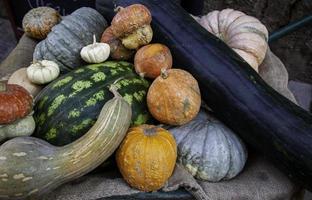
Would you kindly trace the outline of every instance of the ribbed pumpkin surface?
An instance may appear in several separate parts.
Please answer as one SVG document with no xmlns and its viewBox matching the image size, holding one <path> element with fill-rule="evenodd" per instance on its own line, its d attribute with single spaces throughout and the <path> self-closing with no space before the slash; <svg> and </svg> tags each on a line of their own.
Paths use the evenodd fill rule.
<svg viewBox="0 0 312 200">
<path fill-rule="evenodd" d="M 139 76 L 134 72 L 134 68 L 132 64 L 125 62 L 115 62 L 111 61 L 105 63 L 90 65 L 77 69 L 61 77 L 48 85 L 37 97 L 35 101 L 34 116 L 37 127 L 35 132 L 35 136 L 46 140 L 55 145 L 64 145 L 72 142 L 82 136 L 95 122 L 103 104 L 114 96 L 108 89 L 111 84 L 115 83 L 119 92 L 123 97 L 132 107 L 132 123 L 136 125 L 145 123 L 150 118 L 146 106 L 146 94 L 149 86 L 149 82 Z"/>
</svg>

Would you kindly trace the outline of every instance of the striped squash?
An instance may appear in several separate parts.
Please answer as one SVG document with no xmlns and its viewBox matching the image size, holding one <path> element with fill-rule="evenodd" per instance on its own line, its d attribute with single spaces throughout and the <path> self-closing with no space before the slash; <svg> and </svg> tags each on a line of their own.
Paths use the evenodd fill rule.
<svg viewBox="0 0 312 200">
<path fill-rule="evenodd" d="M 64 183 L 70 181 L 86 174 L 98 166 L 108 158 L 117 148 L 125 136 L 130 124 L 131 116 L 131 109 L 128 103 L 124 100 L 116 93 L 115 97 L 107 102 L 103 107 L 97 120 L 91 129 L 87 131 L 85 135 L 78 140 L 70 144 L 63 147 L 55 147 L 44 141 L 33 137 L 19 137 L 8 141 L 0 146 L 0 164 L 1 168 L 0 173 L 1 177 L 0 186 L 0 199 L 43 199 L 38 196 L 43 195 Z"/>
<path fill-rule="evenodd" d="M 123 97 L 132 107 L 132 124 L 137 125 L 144 124 L 149 118 L 146 102 L 146 94 L 149 86 L 149 82 L 139 76 L 134 72 L 134 68 L 132 64 L 124 62 L 107 61 L 109 62 L 85 66 L 68 73 L 48 85 L 35 99 L 34 116 L 37 126 L 34 135 L 47 141 L 52 144 L 60 146 L 68 144 L 74 141 L 80 137 L 94 124 L 102 106 L 112 97 L 112 93 L 108 91 L 108 86 L 114 82 L 119 92 Z"/>
</svg>

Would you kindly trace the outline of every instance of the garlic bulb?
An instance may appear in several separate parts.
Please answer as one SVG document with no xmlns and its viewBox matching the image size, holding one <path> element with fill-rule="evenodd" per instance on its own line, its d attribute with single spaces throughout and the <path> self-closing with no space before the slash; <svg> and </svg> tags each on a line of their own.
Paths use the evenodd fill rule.
<svg viewBox="0 0 312 200">
<path fill-rule="evenodd" d="M 80 53 L 81 57 L 85 62 L 92 63 L 100 63 L 106 61 L 110 54 L 110 48 L 109 44 L 104 43 L 100 43 L 96 42 L 96 38 L 94 34 L 93 38 L 94 40 L 93 44 L 88 45 L 82 48 L 81 52 Z"/>
<path fill-rule="evenodd" d="M 45 84 L 50 82 L 57 78 L 59 76 L 60 72 L 59 66 L 55 62 L 47 60 L 44 60 L 40 61 L 36 61 L 27 68 L 27 76 L 30 81 L 36 84 Z"/>
</svg>

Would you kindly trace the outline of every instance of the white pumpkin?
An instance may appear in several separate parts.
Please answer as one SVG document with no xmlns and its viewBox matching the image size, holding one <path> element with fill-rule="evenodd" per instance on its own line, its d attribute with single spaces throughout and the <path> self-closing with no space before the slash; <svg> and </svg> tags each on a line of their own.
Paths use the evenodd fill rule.
<svg viewBox="0 0 312 200">
<path fill-rule="evenodd" d="M 219 11 L 215 10 L 199 18 L 198 17 L 194 17 L 204 28 L 222 40 L 236 52 L 250 65 L 258 72 L 258 67 L 264 59 L 268 46 L 267 42 L 268 40 L 268 31 L 264 25 L 260 21 L 254 17 L 246 15 L 242 12 L 231 9 L 226 9 Z"/>
<path fill-rule="evenodd" d="M 81 57 L 85 62 L 90 63 L 99 63 L 103 62 L 108 59 L 108 58 L 110 54 L 110 48 L 109 44 L 105 43 L 100 43 L 96 42 L 96 39 L 94 34 L 93 38 L 94 40 L 93 44 L 88 45 L 82 48 L 81 52 L 80 53 Z"/>
<path fill-rule="evenodd" d="M 55 62 L 47 60 L 44 60 L 40 61 L 36 61 L 27 68 L 27 76 L 30 81 L 36 84 L 45 84 L 50 82 L 57 78 L 59 76 L 60 72 L 59 66 Z"/>
<path fill-rule="evenodd" d="M 197 117 L 189 123 L 182 126 L 173 128 L 169 130 L 175 137 L 178 148 L 178 162 L 182 164 L 194 177 L 201 180 L 215 182 L 233 178 L 241 172 L 247 160 L 247 152 L 245 146 L 239 138 L 228 128 L 218 120 L 210 116 L 203 111 L 201 111 Z"/>
</svg>

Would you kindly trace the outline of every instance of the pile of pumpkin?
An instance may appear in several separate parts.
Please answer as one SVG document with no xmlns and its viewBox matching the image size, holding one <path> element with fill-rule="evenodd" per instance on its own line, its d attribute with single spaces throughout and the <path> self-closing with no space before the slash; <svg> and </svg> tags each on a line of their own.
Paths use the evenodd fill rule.
<svg viewBox="0 0 312 200">
<path fill-rule="evenodd" d="M 241 140 L 229 129 L 214 117 L 209 110 L 201 108 L 201 96 L 197 80 L 189 73 L 181 69 L 172 69 L 173 59 L 169 48 L 163 44 L 152 43 L 153 31 L 150 25 L 152 20 L 151 14 L 145 6 L 138 4 L 119 9 L 108 28 L 103 17 L 93 8 L 82 8 L 63 18 L 53 8 L 41 7 L 33 9 L 26 14 L 23 21 L 23 26 L 26 34 L 31 37 L 42 40 L 35 48 L 33 63 L 27 68 L 23 68 L 17 71 L 10 77 L 8 84 L 0 83 L 0 140 L 4 141 L 10 138 L 16 137 L 3 143 L 0 148 L 0 197 L 23 197 L 40 195 L 55 188 L 59 185 L 79 177 L 91 171 L 102 163 L 117 150 L 116 159 L 119 170 L 126 181 L 133 187 L 145 191 L 154 191 L 160 189 L 172 174 L 176 161 L 183 165 L 193 176 L 201 180 L 214 182 L 233 178 L 243 170 L 247 157 L 247 151 Z M 229 22 L 225 25 L 233 29 L 236 23 L 240 27 L 239 18 L 243 22 L 252 21 L 253 26 L 258 26 L 267 35 L 265 27 L 256 19 L 234 10 L 227 9 L 221 12 L 215 11 L 197 20 L 211 32 L 224 39 L 252 66 L 256 69 L 263 59 L 267 47 L 265 40 L 255 40 L 258 45 L 263 46 L 262 50 L 253 44 L 249 45 L 249 54 L 242 50 L 241 43 L 237 47 L 236 38 L 244 38 L 245 30 L 241 34 L 235 30 L 226 32 L 215 31 L 211 24 L 217 16 L 225 18 L 232 15 Z M 250 32 L 249 38 L 257 34 Z M 36 137 L 17 137 L 32 135 Z M 135 65 L 127 62 L 133 60 Z"/>
</svg>

